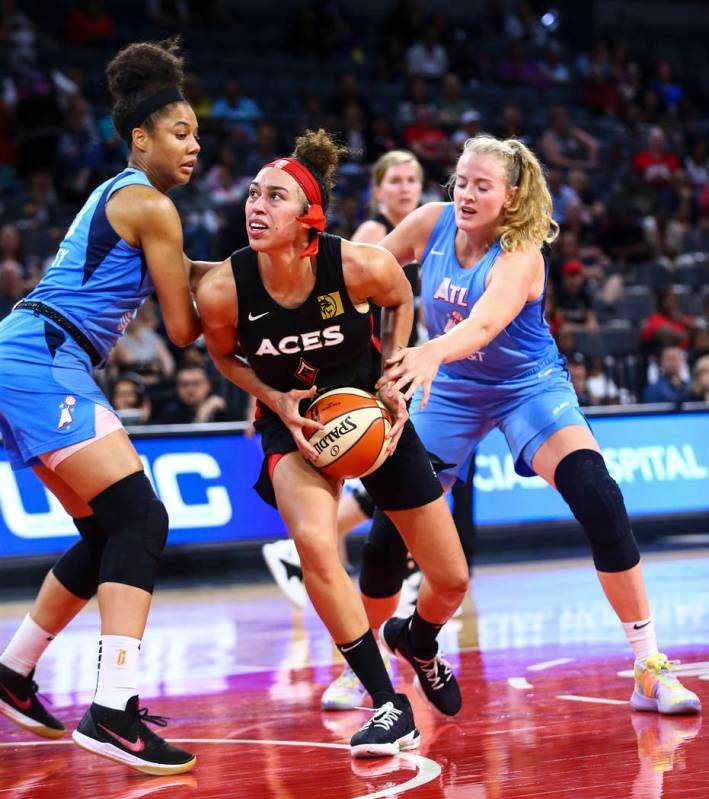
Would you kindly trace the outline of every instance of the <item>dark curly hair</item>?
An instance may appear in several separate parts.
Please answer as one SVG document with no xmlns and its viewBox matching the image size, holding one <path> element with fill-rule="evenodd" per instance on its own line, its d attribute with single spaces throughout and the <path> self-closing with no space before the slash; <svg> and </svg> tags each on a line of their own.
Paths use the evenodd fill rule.
<svg viewBox="0 0 709 799">
<path fill-rule="evenodd" d="M 113 58 L 106 68 L 106 74 L 110 91 L 114 99 L 112 118 L 117 131 L 122 134 L 126 121 L 143 101 L 163 90 L 173 88 L 181 90 L 184 78 L 184 59 L 181 53 L 181 40 L 179 36 L 158 42 L 136 42 L 125 47 Z M 152 114 L 141 123 L 141 127 L 151 130 L 157 120 L 170 106 L 165 106 Z"/>
<path fill-rule="evenodd" d="M 320 188 L 322 196 L 322 208 L 327 211 L 330 199 L 330 191 L 335 186 L 333 177 L 341 157 L 348 152 L 348 148 L 338 142 L 323 128 L 316 131 L 308 130 L 296 140 L 292 157 L 308 168 L 315 178 Z"/>
</svg>

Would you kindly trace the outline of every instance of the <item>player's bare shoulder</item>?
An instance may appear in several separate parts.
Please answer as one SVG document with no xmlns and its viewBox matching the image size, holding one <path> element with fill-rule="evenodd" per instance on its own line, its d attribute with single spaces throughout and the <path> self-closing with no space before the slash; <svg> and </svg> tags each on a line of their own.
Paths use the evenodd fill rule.
<svg viewBox="0 0 709 799">
<path fill-rule="evenodd" d="M 196 300 L 200 314 L 208 323 L 210 319 L 217 319 L 221 321 L 228 319 L 236 321 L 237 305 L 237 292 L 230 259 L 227 259 L 212 269 L 202 278 L 197 287 Z"/>
</svg>

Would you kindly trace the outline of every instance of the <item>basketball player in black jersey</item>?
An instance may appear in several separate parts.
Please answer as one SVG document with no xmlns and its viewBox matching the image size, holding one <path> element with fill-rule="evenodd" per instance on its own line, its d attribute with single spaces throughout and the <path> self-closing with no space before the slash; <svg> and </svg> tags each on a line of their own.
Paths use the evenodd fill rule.
<svg viewBox="0 0 709 799">
<path fill-rule="evenodd" d="M 407 343 L 412 319 L 412 293 L 397 262 L 381 249 L 322 234 L 333 174 L 342 150 L 323 130 L 299 137 L 293 157 L 280 159 L 262 168 L 250 186 L 245 209 L 250 246 L 239 251 L 203 279 L 196 293 L 206 342 L 217 367 L 227 378 L 259 399 L 257 426 L 266 458 L 256 489 L 280 511 L 297 545 L 309 598 L 347 661 L 372 697 L 375 714 L 350 741 L 353 756 L 378 756 L 417 746 L 420 739 L 405 695 L 395 693 L 367 620 L 362 602 L 337 556 L 336 512 L 341 485 L 311 465 L 318 455 L 304 434 L 320 426 L 301 415 L 316 391 L 347 385 L 371 391 L 380 370 L 380 354 L 372 337 L 369 302 L 391 309 L 392 324 L 382 337 L 384 355 Z M 437 633 L 461 602 L 467 588 L 468 572 L 458 536 L 427 454 L 412 427 L 400 394 L 381 396 L 396 418 L 389 437 L 390 458 L 362 482 L 380 508 L 392 519 L 425 575 L 416 612 L 400 632 L 395 647 L 412 665 L 428 698 L 442 712 L 453 716 L 461 707 L 460 691 L 448 663 L 438 654 Z M 245 359 L 234 357 L 238 346 Z"/>
</svg>

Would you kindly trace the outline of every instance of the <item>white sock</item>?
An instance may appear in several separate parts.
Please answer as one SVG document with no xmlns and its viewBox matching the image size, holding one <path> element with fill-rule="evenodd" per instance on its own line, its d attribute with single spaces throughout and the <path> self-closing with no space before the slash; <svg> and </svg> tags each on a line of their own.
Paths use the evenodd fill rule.
<svg viewBox="0 0 709 799">
<path fill-rule="evenodd" d="M 623 629 L 636 659 L 642 659 L 658 652 L 654 621 L 652 616 L 647 619 L 634 622 L 622 623 Z"/>
<path fill-rule="evenodd" d="M 120 710 L 124 710 L 129 699 L 138 693 L 136 685 L 139 655 L 141 641 L 132 637 L 113 635 L 102 635 L 99 644 L 99 653 L 98 676 L 96 691 L 93 702 L 102 706 Z"/>
<path fill-rule="evenodd" d="M 0 663 L 24 676 L 28 676 L 54 637 L 34 622 L 28 612 L 17 630 L 0 657 Z"/>
</svg>

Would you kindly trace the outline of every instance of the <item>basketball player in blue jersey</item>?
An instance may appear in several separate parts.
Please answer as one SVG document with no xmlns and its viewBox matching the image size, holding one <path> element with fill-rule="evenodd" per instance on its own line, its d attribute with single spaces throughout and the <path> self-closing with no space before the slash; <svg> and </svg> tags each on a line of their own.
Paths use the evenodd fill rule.
<svg viewBox="0 0 709 799">
<path fill-rule="evenodd" d="M 394 691 L 360 599 L 338 557 L 336 514 L 341 485 L 312 466 L 318 455 L 306 434 L 321 425 L 301 415 L 317 391 L 343 385 L 372 391 L 382 365 L 371 328 L 370 301 L 391 311 L 391 326 L 385 329 L 381 348 L 386 353 L 408 342 L 412 319 L 412 292 L 394 258 L 381 248 L 322 234 L 333 175 L 342 151 L 323 130 L 299 137 L 293 156 L 266 164 L 251 183 L 245 207 L 249 247 L 239 250 L 202 280 L 196 293 L 206 342 L 217 367 L 226 378 L 258 398 L 257 426 L 265 458 L 256 489 L 264 499 L 277 507 L 297 545 L 309 597 L 347 662 L 372 698 L 374 714 L 350 742 L 354 757 L 382 756 L 418 746 L 419 737 L 407 697 Z M 382 510 L 392 519 L 428 579 L 407 637 L 411 664 L 443 713 L 454 715 L 461 708 L 460 690 L 448 663 L 435 655 L 437 632 L 459 605 L 468 585 L 467 568 L 456 530 L 429 460 L 410 423 L 401 393 L 386 392 L 381 396 L 396 417 L 389 436 L 390 457 L 362 482 Z M 245 359 L 234 357 L 238 347 Z"/>
<path fill-rule="evenodd" d="M 410 416 L 427 450 L 452 466 L 439 474 L 443 484 L 449 486 L 457 479 L 458 471 L 479 441 L 496 426 L 505 435 L 520 475 L 538 474 L 561 494 L 588 537 L 600 582 L 625 631 L 635 657 L 635 687 L 630 701 L 633 709 L 671 714 L 699 713 L 700 699 L 681 685 L 658 646 L 640 565 L 640 558 L 619 487 L 609 474 L 596 441 L 579 407 L 566 367 L 543 316 L 547 269 L 539 247 L 553 240 L 559 231 L 551 216 L 552 204 L 540 165 L 533 153 L 518 141 L 479 136 L 468 140 L 452 177 L 453 203 L 429 203 L 408 216 L 382 243 L 402 265 L 416 258 L 422 265 L 422 299 L 430 340 L 418 348 L 403 348 L 391 356 L 378 386 L 407 387 L 406 397 L 414 395 Z M 382 513 L 375 516 L 369 545 L 379 558 L 394 557 L 390 572 L 396 575 L 403 545 L 392 545 L 396 532 Z M 390 619 L 382 629 L 384 640 L 394 652 L 408 620 Z M 372 561 L 365 558 L 361 586 L 371 584 Z"/>
<path fill-rule="evenodd" d="M 170 339 L 178 346 L 188 346 L 202 331 L 189 286 L 207 266 L 183 260 L 180 218 L 165 192 L 189 181 L 199 152 L 196 116 L 180 93 L 183 60 L 175 41 L 158 44 L 136 43 L 124 48 L 106 68 L 114 100 L 113 121 L 131 150 L 127 168 L 94 190 L 66 233 L 52 266 L 34 290 L 0 323 L 0 430 L 13 468 L 30 467 L 73 518 L 82 538 L 62 556 L 45 579 L 34 605 L 0 657 L 0 712 L 31 732 L 51 738 L 62 736 L 65 727 L 40 704 L 33 678 L 35 664 L 52 639 L 97 591 L 101 618 L 98 677 L 95 698 L 72 736 L 81 747 L 150 774 L 173 774 L 191 770 L 195 756 L 170 745 L 148 728 L 144 722 L 165 723 L 138 706 L 137 674 L 139 651 L 159 562 L 168 531 L 168 515 L 144 473 L 143 466 L 121 423 L 92 377 L 92 369 L 102 364 L 146 297 L 156 291 Z"/>
</svg>

